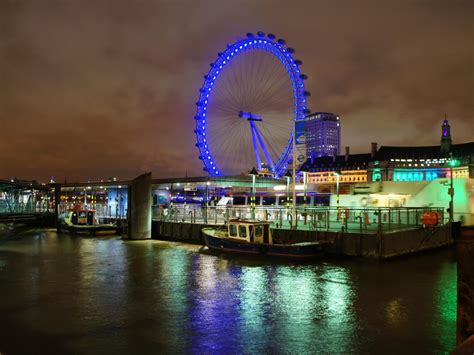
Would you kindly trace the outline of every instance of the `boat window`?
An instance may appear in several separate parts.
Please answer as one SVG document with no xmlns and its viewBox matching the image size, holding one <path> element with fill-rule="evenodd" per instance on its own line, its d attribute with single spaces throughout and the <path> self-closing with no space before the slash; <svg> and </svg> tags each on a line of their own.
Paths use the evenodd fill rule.
<svg viewBox="0 0 474 355">
<path fill-rule="evenodd" d="M 229 227 L 229 235 L 232 237 L 236 237 L 237 235 L 237 226 L 233 224 L 230 224 Z"/>
<path fill-rule="evenodd" d="M 242 225 L 240 225 L 239 228 L 239 235 L 241 238 L 245 238 L 247 237 L 247 233 L 246 226 Z"/>
<path fill-rule="evenodd" d="M 261 225 L 256 225 L 255 228 L 255 237 L 259 237 L 258 238 L 262 237 L 263 233 L 263 226 Z"/>
</svg>

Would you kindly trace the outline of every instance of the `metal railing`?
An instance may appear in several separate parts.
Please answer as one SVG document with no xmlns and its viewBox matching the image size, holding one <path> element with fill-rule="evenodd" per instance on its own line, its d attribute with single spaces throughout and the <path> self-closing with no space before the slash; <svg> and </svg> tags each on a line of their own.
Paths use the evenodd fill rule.
<svg viewBox="0 0 474 355">
<path fill-rule="evenodd" d="M 25 203 L 19 202 L 13 202 L 5 203 L 4 201 L 0 201 L 0 214 L 29 214 L 54 212 L 54 204 L 52 207 L 50 202 Z"/>
<path fill-rule="evenodd" d="M 422 226 L 421 218 L 424 212 L 433 211 L 438 213 L 440 224 L 444 224 L 445 217 L 443 208 L 435 208 L 431 207 L 421 208 L 410 207 L 388 208 L 305 207 L 297 207 L 295 218 L 291 207 L 275 206 L 259 206 L 254 209 L 255 219 L 273 222 L 273 227 L 285 229 L 340 231 L 373 233 L 379 231 L 393 231 L 414 228 Z M 167 208 L 153 205 L 153 219 L 157 221 L 210 224 L 225 224 L 234 218 L 251 219 L 253 214 L 251 206 L 228 206 L 222 207 L 216 206 L 182 205 L 177 205 Z"/>
</svg>

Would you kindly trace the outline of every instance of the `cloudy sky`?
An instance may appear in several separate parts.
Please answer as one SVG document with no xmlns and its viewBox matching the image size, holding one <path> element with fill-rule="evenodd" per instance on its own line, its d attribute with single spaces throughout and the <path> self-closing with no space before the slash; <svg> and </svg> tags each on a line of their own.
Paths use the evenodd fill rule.
<svg viewBox="0 0 474 355">
<path fill-rule="evenodd" d="M 128 0 L 32 0 L 28 1 L 0 0 L 0 179 L 15 176 L 19 178 L 45 180 L 52 176 L 70 181 L 115 176 L 126 179 L 151 170 L 155 177 L 204 175 L 194 140 L 194 113 L 202 78 L 219 51 L 248 32 L 273 32 L 296 50 L 295 56 L 303 61 L 302 71 L 308 75 L 307 90 L 312 93 L 307 106 L 313 111 L 338 112 L 342 121 L 342 145 L 351 147 L 351 152 L 367 152 L 373 140 L 382 145 L 430 145 L 439 143 L 440 129 L 444 114 L 448 114 L 455 144 L 474 140 L 474 1 L 356 0 L 233 1 L 205 0 L 132 1 Z"/>
</svg>

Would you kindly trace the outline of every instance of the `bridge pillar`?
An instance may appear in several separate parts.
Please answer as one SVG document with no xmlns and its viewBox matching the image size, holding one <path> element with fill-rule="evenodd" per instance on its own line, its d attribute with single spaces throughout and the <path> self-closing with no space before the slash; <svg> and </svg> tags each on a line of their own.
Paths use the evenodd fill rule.
<svg viewBox="0 0 474 355">
<path fill-rule="evenodd" d="M 136 240 L 149 239 L 151 238 L 152 216 L 152 196 L 151 181 L 152 173 L 147 173 L 138 177 L 133 180 L 129 189 L 130 193 L 129 199 L 130 203 L 129 220 L 129 238 Z"/>
</svg>

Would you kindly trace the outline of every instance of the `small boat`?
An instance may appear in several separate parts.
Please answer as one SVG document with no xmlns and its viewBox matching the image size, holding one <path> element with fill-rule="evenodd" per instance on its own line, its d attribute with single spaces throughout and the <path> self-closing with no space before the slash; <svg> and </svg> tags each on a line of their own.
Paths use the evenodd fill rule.
<svg viewBox="0 0 474 355">
<path fill-rule="evenodd" d="M 270 226 L 271 222 L 251 220 L 235 219 L 229 221 L 227 229 L 211 228 L 203 228 L 202 231 L 207 247 L 211 250 L 221 252 L 250 254 L 251 255 L 261 255 L 290 258 L 295 259 L 308 259 L 322 256 L 327 243 L 323 242 L 274 243 Z"/>
<path fill-rule="evenodd" d="M 105 224 L 99 224 L 95 216 L 95 210 L 67 210 L 59 216 L 59 225 L 61 230 L 63 231 L 82 234 L 103 235 L 113 235 L 119 233 L 120 229 L 116 224 L 109 223 Z"/>
</svg>

